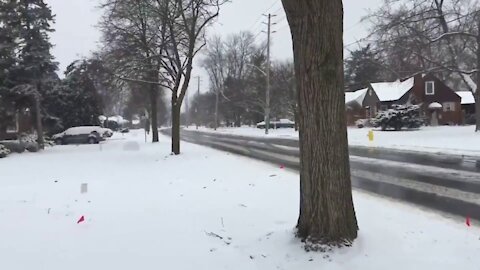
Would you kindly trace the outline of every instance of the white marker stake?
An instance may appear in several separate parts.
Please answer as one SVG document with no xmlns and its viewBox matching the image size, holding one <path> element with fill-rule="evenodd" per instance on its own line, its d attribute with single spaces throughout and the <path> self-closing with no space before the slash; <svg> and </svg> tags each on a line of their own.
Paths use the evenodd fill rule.
<svg viewBox="0 0 480 270">
<path fill-rule="evenodd" d="M 88 192 L 88 184 L 86 183 L 82 183 L 81 186 L 81 193 L 83 194 Z"/>
</svg>

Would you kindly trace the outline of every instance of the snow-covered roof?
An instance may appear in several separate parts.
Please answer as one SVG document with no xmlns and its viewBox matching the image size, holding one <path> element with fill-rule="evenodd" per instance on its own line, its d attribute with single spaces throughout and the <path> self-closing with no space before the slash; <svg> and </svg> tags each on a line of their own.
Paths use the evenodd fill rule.
<svg viewBox="0 0 480 270">
<path fill-rule="evenodd" d="M 474 97 L 472 93 L 473 92 L 467 91 L 459 91 L 455 93 L 461 97 L 461 103 L 462 105 L 469 104 L 474 104 L 475 102 Z"/>
<path fill-rule="evenodd" d="M 368 90 L 368 88 L 366 88 L 364 89 L 359 90 L 352 92 L 346 92 L 345 95 L 345 101 L 346 105 L 348 103 L 355 102 L 362 106 L 363 102 L 363 101 L 365 97 Z"/>
<path fill-rule="evenodd" d="M 376 93 L 380 100 L 381 101 L 394 101 L 398 100 L 403 96 L 411 89 L 413 88 L 414 84 L 414 77 L 403 81 L 398 80 L 394 82 L 386 82 L 372 83 L 371 85 L 373 89 Z"/>
</svg>

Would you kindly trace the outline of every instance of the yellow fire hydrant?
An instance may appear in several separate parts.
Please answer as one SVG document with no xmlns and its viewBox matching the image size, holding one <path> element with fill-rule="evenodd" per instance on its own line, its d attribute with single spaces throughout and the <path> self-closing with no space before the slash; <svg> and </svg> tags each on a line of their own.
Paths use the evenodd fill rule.
<svg viewBox="0 0 480 270">
<path fill-rule="evenodd" d="M 370 130 L 368 133 L 368 138 L 370 142 L 373 142 L 374 140 L 374 135 L 373 130 Z"/>
</svg>

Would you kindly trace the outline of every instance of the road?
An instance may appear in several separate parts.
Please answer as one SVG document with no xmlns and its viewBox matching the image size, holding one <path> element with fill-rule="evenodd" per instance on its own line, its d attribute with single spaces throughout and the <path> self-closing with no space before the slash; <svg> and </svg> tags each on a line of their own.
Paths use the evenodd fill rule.
<svg viewBox="0 0 480 270">
<path fill-rule="evenodd" d="M 353 187 L 411 203 L 446 213 L 463 217 L 468 216 L 475 219 L 480 220 L 480 172 L 479 161 L 471 158 L 459 156 L 443 156 L 436 154 L 427 154 L 385 149 L 372 149 L 365 147 L 350 147 L 350 154 L 352 181 Z M 297 170 L 300 168 L 299 159 L 298 141 L 292 139 L 270 138 L 260 138 L 182 130 L 182 140 L 265 161 Z M 167 135 L 169 130 L 163 130 Z"/>
</svg>

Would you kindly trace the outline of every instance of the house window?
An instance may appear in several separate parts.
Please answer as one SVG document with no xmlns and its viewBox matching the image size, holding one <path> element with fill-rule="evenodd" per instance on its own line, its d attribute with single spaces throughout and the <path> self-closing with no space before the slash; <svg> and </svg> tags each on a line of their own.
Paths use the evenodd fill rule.
<svg viewBox="0 0 480 270">
<path fill-rule="evenodd" d="M 435 95 L 435 85 L 434 81 L 427 81 L 425 84 L 425 94 L 428 95 Z"/>
<path fill-rule="evenodd" d="M 446 112 L 455 111 L 455 102 L 444 102 L 443 105 L 443 111 Z"/>
</svg>

